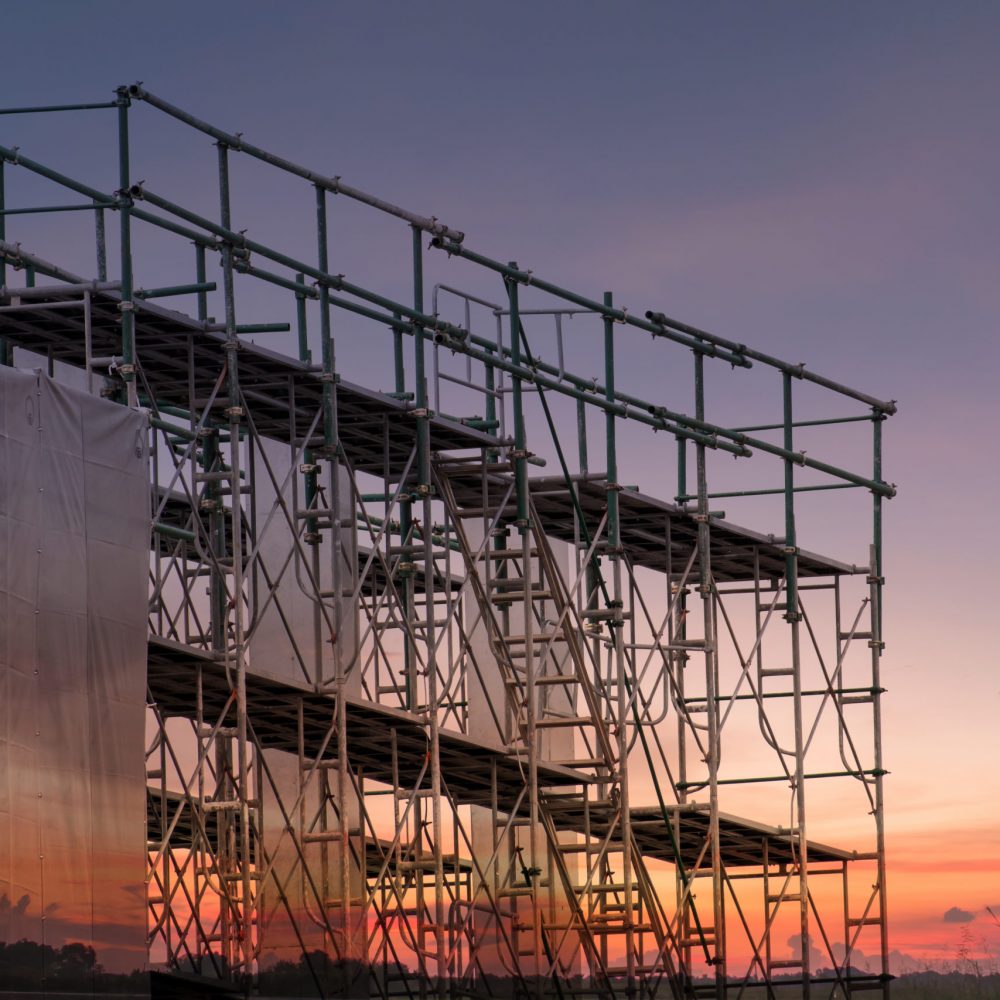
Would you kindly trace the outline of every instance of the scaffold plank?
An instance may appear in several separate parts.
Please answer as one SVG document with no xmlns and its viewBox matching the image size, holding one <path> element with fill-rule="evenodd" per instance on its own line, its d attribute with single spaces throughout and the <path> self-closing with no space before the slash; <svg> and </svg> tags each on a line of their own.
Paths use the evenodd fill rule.
<svg viewBox="0 0 1000 1000">
<path fill-rule="evenodd" d="M 336 740 L 326 740 L 334 720 L 335 702 L 333 695 L 264 677 L 247 670 L 247 709 L 257 739 L 263 748 L 299 753 L 298 721 L 300 704 L 303 712 L 306 757 L 335 759 Z M 394 731 L 397 749 L 400 788 L 413 788 L 424 768 L 429 750 L 427 729 L 418 716 L 357 698 L 348 698 L 348 753 L 353 771 L 363 770 L 367 779 L 392 784 L 391 735 Z M 149 689 L 163 716 L 192 718 L 196 707 L 192 697 L 197 671 L 201 667 L 205 718 L 219 718 L 231 691 L 226 665 L 210 653 L 164 639 L 149 639 L 148 676 Z M 458 803 L 488 805 L 492 802 L 493 771 L 495 766 L 499 809 L 512 810 L 524 781 L 524 762 L 514 754 L 502 752 L 470 736 L 452 731 L 441 731 L 440 747 L 442 774 L 452 797 Z M 546 787 L 580 786 L 594 781 L 593 777 L 567 767 L 543 763 L 539 769 L 539 781 Z"/>
</svg>

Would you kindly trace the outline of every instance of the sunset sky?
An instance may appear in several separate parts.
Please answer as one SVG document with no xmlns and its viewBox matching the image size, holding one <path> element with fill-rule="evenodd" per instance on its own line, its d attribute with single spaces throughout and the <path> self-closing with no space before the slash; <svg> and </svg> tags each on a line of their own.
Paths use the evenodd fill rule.
<svg viewBox="0 0 1000 1000">
<path fill-rule="evenodd" d="M 892 948 L 918 962 L 953 960 L 963 926 L 1000 952 L 1000 931 L 984 908 L 1000 911 L 1000 770 L 996 519 L 1000 461 L 996 438 L 1000 297 L 1000 151 L 999 6 L 985 2 L 700 3 L 506 2 L 275 3 L 177 0 L 167 5 L 67 0 L 4 10 L 4 106 L 109 99 L 115 85 L 142 80 L 147 88 L 227 129 L 466 232 L 469 246 L 597 296 L 607 287 L 634 310 L 654 308 L 900 403 L 886 430 L 886 478 L 899 484 L 899 496 L 886 505 L 886 744 Z M 0 141 L 86 177 L 105 178 L 111 121 L 70 127 L 74 147 L 53 142 L 50 121 L 0 120 Z M 865 544 L 852 548 L 835 510 L 801 545 L 860 563 Z M 619 384 L 655 397 L 660 375 L 620 355 Z M 188 167 L 165 140 L 160 169 L 180 196 Z M 263 207 L 276 227 L 291 226 L 280 203 Z M 350 378 L 351 347 L 342 356 Z"/>
</svg>

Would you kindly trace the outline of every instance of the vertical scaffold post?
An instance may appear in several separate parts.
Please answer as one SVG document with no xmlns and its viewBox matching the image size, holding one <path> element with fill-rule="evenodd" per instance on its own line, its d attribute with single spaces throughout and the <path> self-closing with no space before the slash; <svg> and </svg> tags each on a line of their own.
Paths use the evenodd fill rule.
<svg viewBox="0 0 1000 1000">
<path fill-rule="evenodd" d="M 521 379 L 517 374 L 512 374 L 512 400 L 514 431 L 514 463 L 516 498 L 516 521 L 521 543 L 524 629 L 525 683 L 525 741 L 528 759 L 529 808 L 528 843 L 528 871 L 524 877 L 530 886 L 532 949 L 536 995 L 541 996 L 543 990 L 541 972 L 543 960 L 543 913 L 540 889 L 542 882 L 542 848 L 540 842 L 540 809 L 538 783 L 538 769 L 540 748 L 537 721 L 538 712 L 536 678 L 540 665 L 535 653 L 535 624 L 531 601 L 531 525 L 527 473 L 527 455 Z M 509 332 L 512 362 L 519 366 L 521 362 L 522 333 L 520 315 L 518 282 L 513 276 L 505 278 L 509 308 Z M 508 267 L 517 271 L 517 263 L 512 261 Z"/>
<path fill-rule="evenodd" d="M 322 282 L 319 287 L 319 314 L 320 318 L 323 448 L 327 462 L 331 517 L 330 567 L 333 598 L 331 649 L 333 659 L 337 747 L 336 794 L 339 821 L 336 876 L 341 923 L 342 953 L 345 958 L 356 958 L 351 878 L 350 803 L 353 793 L 350 777 L 347 738 L 347 680 L 345 668 L 340 571 L 341 549 L 340 538 L 340 448 L 335 395 L 336 386 L 335 359 L 329 286 Z M 318 270 L 329 273 L 329 246 L 326 189 L 315 184 L 315 197 Z M 322 650 L 316 650 L 317 681 L 321 682 L 323 675 Z M 317 545 L 314 549 L 314 572 L 319 569 L 319 553 Z M 315 472 L 311 467 L 307 473 L 307 490 L 309 478 Z M 328 862 L 322 850 L 324 870 Z M 317 613 L 321 597 L 316 594 Z"/>
<path fill-rule="evenodd" d="M 871 548 L 869 579 L 873 713 L 876 846 L 879 902 L 882 993 L 886 1000 L 890 995 L 888 976 L 890 972 L 889 957 L 884 810 L 884 766 L 881 729 L 882 722 L 880 665 L 884 644 L 882 626 L 882 589 L 884 585 L 882 542 L 882 496 L 873 492 L 873 543 Z M 882 483 L 882 425 L 887 416 L 876 408 L 873 412 L 873 481 Z"/>
<path fill-rule="evenodd" d="M 394 391 L 397 397 L 402 398 L 405 394 L 405 369 L 403 339 L 403 331 L 397 326 L 393 326 L 392 330 L 393 340 L 394 380 Z M 402 320 L 400 312 L 393 312 L 393 319 L 398 322 Z"/>
<path fill-rule="evenodd" d="M 117 102 L 119 169 L 119 187 L 117 198 L 120 220 L 120 231 L 121 283 L 119 308 L 121 312 L 122 364 L 120 368 L 126 387 L 127 403 L 131 408 L 138 405 L 135 369 L 136 364 L 131 243 L 131 215 L 129 133 L 128 113 L 130 102 L 127 87 L 121 87 L 116 90 Z"/>
<path fill-rule="evenodd" d="M 687 496 L 687 456 L 686 439 L 682 437 L 676 437 L 677 457 L 677 490 L 675 499 L 680 502 L 682 498 Z"/>
<path fill-rule="evenodd" d="M 420 488 L 430 487 L 428 401 L 425 362 L 426 332 L 421 324 L 416 323 L 414 327 L 415 369 L 415 398 L 417 413 L 418 468 Z M 420 228 L 412 226 L 412 251 L 414 306 L 416 312 L 423 314 L 423 251 Z"/>
<path fill-rule="evenodd" d="M 798 853 L 801 964 L 802 974 L 801 996 L 806 1000 L 811 996 L 810 935 L 808 868 L 808 848 L 807 844 L 803 706 L 801 666 L 800 625 L 802 620 L 798 592 L 798 554 L 795 515 L 794 461 L 792 457 L 794 442 L 792 375 L 786 370 L 782 373 L 783 393 L 783 446 L 788 454 L 784 461 L 785 552 L 786 619 L 791 629 L 791 662 L 793 689 L 795 744 L 795 811 L 796 817 L 795 846 Z"/>
<path fill-rule="evenodd" d="M 299 360 L 310 365 L 312 359 L 312 353 L 308 345 L 308 330 L 304 273 L 298 272 L 294 278 L 298 289 L 295 293 L 296 309 L 296 333 Z M 318 488 L 318 467 L 313 450 L 305 446 L 303 450 L 303 478 L 304 506 L 307 511 L 317 506 Z M 314 677 L 319 684 L 323 681 L 323 614 L 318 598 L 313 604 L 313 667 Z M 320 536 L 317 518 L 307 517 L 304 524 L 303 540 L 308 548 L 313 580 L 321 580 L 321 571 L 319 549 Z M 325 843 L 321 849 L 322 869 L 324 874 L 323 891 L 328 893 L 328 858 Z M 327 777 L 324 773 L 321 777 L 321 785 Z"/>
<path fill-rule="evenodd" d="M 325 282 L 319 286 L 319 316 L 320 320 L 323 448 L 327 463 L 327 476 L 331 513 L 330 577 L 333 595 L 331 650 L 334 662 L 335 682 L 338 686 L 346 684 L 346 677 L 342 677 L 339 665 L 343 659 L 344 638 L 341 585 L 340 458 L 339 426 L 336 404 L 336 362 L 329 288 Z M 316 207 L 317 263 L 319 270 L 325 274 L 329 272 L 329 245 L 326 190 L 317 184 L 315 190 Z M 318 489 L 318 468 L 311 460 L 307 466 L 305 489 L 307 505 L 315 502 Z M 320 581 L 319 530 L 317 521 L 309 518 L 307 525 L 313 546 L 314 578 Z M 343 784 L 342 794 L 350 794 L 349 781 L 345 753 L 338 758 L 338 782 Z M 316 650 L 317 683 L 323 680 L 322 652 Z M 348 872 L 349 841 L 343 842 L 344 856 L 341 860 L 343 872 Z M 346 748 L 346 732 L 339 736 Z M 317 595 L 317 615 L 321 598 Z M 346 808 L 346 800 L 342 800 L 341 809 Z M 347 903 L 343 911 L 347 916 Z"/>
<path fill-rule="evenodd" d="M 105 210 L 102 206 L 94 210 L 97 273 L 99 281 L 107 281 L 107 256 Z"/>
<path fill-rule="evenodd" d="M 248 735 L 246 662 L 244 645 L 243 598 L 244 589 L 242 540 L 243 536 L 241 489 L 241 442 L 242 410 L 239 377 L 239 345 L 236 324 L 234 277 L 234 247 L 227 240 L 221 244 L 225 314 L 228 403 L 226 411 L 229 438 L 230 530 L 230 549 L 232 562 L 231 645 L 227 636 L 227 660 L 234 661 L 237 689 L 237 747 L 239 826 L 238 832 L 241 896 L 235 949 L 243 982 L 249 983 L 254 955 L 252 936 L 253 929 L 250 828 L 250 755 Z M 220 141 L 217 145 L 220 206 L 220 224 L 227 230 L 231 230 L 230 186 L 228 147 Z"/>
<path fill-rule="evenodd" d="M 295 284 L 301 287 L 301 291 L 295 291 L 296 313 L 296 330 L 298 353 L 299 360 L 306 363 L 311 362 L 311 353 L 308 346 L 308 333 L 305 286 L 305 275 L 300 272 L 295 275 Z"/>
<path fill-rule="evenodd" d="M 445 930 L 446 909 L 443 848 L 442 778 L 440 757 L 438 673 L 436 647 L 432 493 L 430 459 L 430 429 L 425 371 L 425 349 L 426 333 L 419 324 L 416 328 L 416 385 L 418 417 L 418 462 L 420 477 L 418 492 L 422 499 L 422 524 L 425 612 L 427 714 L 430 740 L 432 845 L 434 870 L 434 919 L 433 932 L 436 962 L 436 989 L 441 1000 L 448 996 L 448 961 Z M 422 315 L 424 308 L 424 291 L 422 229 L 414 225 L 412 229 L 413 264 L 413 296 L 414 310 Z"/>
<path fill-rule="evenodd" d="M 709 775 L 710 842 L 713 894 L 714 953 L 711 959 L 714 969 L 715 1000 L 725 1000 L 727 975 L 725 937 L 725 908 L 719 815 L 719 783 L 720 746 L 716 635 L 716 612 L 711 565 L 709 509 L 705 444 L 699 439 L 696 447 L 697 504 L 699 587 L 703 612 L 703 630 L 708 736 L 707 760 Z M 695 351 L 695 402 L 696 418 L 702 422 L 705 417 L 704 354 Z"/>
<path fill-rule="evenodd" d="M 6 218 L 4 211 L 6 206 L 5 197 L 5 161 L 0 160 L 0 241 L 6 241 Z M 0 338 L 0 365 L 7 366 L 12 366 L 12 348 L 6 338 Z M 6 261 L 5 257 L 0 257 L 0 288 L 6 288 Z"/>
<path fill-rule="evenodd" d="M 512 400 L 514 431 L 514 463 L 517 511 L 517 525 L 521 534 L 525 533 L 528 526 L 528 496 L 526 439 L 523 409 L 522 383 L 520 375 L 516 373 L 521 367 L 521 330 L 519 306 L 519 285 L 515 278 L 505 276 L 509 301 L 509 309 L 511 361 L 517 371 L 512 374 Z M 515 261 L 511 261 L 508 266 L 515 271 L 519 268 Z"/>
<path fill-rule="evenodd" d="M 622 836 L 622 874 L 624 905 L 626 993 L 631 998 L 636 992 L 636 977 L 634 935 L 635 902 L 633 896 L 633 864 L 628 772 L 629 729 L 627 720 L 630 686 L 626 677 L 627 665 L 624 648 L 622 557 L 619 511 L 619 489 L 617 463 L 617 417 L 610 410 L 605 415 L 606 431 L 606 460 L 609 556 L 612 564 L 613 589 L 611 603 L 612 616 L 608 622 L 614 647 L 614 680 L 617 695 L 615 729 L 617 736 L 617 780 Z M 604 317 L 605 398 L 612 403 L 615 399 L 614 321 L 609 314 L 613 308 L 613 294 L 607 290 L 602 298 L 606 309 Z"/>
<path fill-rule="evenodd" d="M 208 307 L 207 292 L 204 287 L 207 282 L 206 271 L 206 251 L 204 245 L 200 243 L 195 243 L 196 281 L 200 287 L 196 297 L 197 305 L 197 317 L 200 322 L 206 322 L 208 315 Z"/>
<path fill-rule="evenodd" d="M 416 678 L 414 672 L 415 655 L 410 637 L 410 629 L 403 630 L 403 667 L 404 709 L 413 710 L 416 704 Z M 404 401 L 406 394 L 405 363 L 402 330 L 396 326 L 392 328 L 394 367 L 394 395 Z M 409 624 L 413 603 L 413 572 L 401 568 L 399 590 L 400 614 L 403 621 Z M 399 506 L 400 545 L 411 545 L 410 535 L 412 528 L 412 504 L 405 489 L 400 495 Z M 399 322 L 402 318 L 400 312 L 393 312 L 393 319 Z M 387 498 L 385 518 L 389 519 L 389 503 Z M 387 527 L 387 545 L 391 545 L 390 533 Z M 407 558 L 404 563 L 411 562 Z"/>
</svg>

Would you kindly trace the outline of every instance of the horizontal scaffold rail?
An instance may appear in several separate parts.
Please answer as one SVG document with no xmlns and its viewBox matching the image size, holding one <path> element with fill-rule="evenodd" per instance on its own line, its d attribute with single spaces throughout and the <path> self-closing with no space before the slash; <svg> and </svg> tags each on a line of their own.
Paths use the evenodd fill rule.
<svg viewBox="0 0 1000 1000">
<path fill-rule="evenodd" d="M 666 316 L 662 312 L 646 311 L 645 321 L 619 308 L 610 309 L 602 303 L 565 289 L 539 278 L 531 272 L 495 261 L 464 246 L 465 234 L 448 227 L 435 218 L 413 213 L 343 183 L 339 176 L 329 177 L 304 167 L 246 141 L 241 134 L 227 133 L 153 94 L 139 84 L 119 88 L 119 95 L 142 101 L 209 136 L 234 151 L 243 153 L 307 181 L 332 193 L 339 194 L 401 219 L 434 236 L 433 245 L 453 255 L 458 255 L 525 285 L 529 285 L 614 320 L 678 342 L 743 366 L 754 360 L 859 401 L 888 415 L 896 412 L 895 402 L 882 400 L 808 370 L 803 364 L 794 364 Z"/>
</svg>

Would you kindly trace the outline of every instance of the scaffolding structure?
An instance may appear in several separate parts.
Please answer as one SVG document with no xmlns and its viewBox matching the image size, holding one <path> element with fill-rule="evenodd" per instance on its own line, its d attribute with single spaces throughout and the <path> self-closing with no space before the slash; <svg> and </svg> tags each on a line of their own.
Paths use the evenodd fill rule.
<svg viewBox="0 0 1000 1000">
<path fill-rule="evenodd" d="M 640 315 L 604 296 L 584 296 L 468 248 L 464 234 L 222 132 L 136 85 L 119 88 L 113 101 L 3 112 L 117 115 L 117 174 L 100 189 L 0 145 L 0 352 L 8 365 L 21 350 L 55 374 L 77 370 L 90 390 L 149 413 L 151 507 L 148 682 L 147 904 L 150 963 L 257 995 L 375 996 L 830 997 L 889 992 L 881 723 L 882 502 L 896 492 L 882 477 L 882 425 L 896 405 L 651 310 Z M 210 217 L 135 179 L 134 116 L 158 114 L 215 143 L 218 210 Z M 251 159 L 313 191 L 315 253 L 302 259 L 247 236 L 229 181 L 233 159 Z M 335 271 L 340 230 L 327 224 L 330 202 L 348 200 L 405 231 L 410 297 L 362 287 Z M 871 495 L 867 557 L 853 565 L 802 549 L 796 527 L 801 505 L 859 490 Z M 713 369 L 764 371 L 781 419 L 748 427 L 710 420 L 705 386 Z M 642 335 L 674 371 L 690 357 L 693 407 L 682 411 L 622 390 L 633 339 Z M 96 261 L 90 275 L 73 273 L 47 249 L 14 241 L 14 228 L 55 212 L 58 219 L 93 217 Z M 634 434 L 649 452 L 675 440 L 676 481 L 669 501 L 622 482 Z M 335 329 L 384 351 L 391 392 L 355 385 L 337 364 Z M 830 789 L 867 830 L 862 850 L 828 846 L 812 834 L 816 805 Z M 564 324 L 588 322 L 604 352 L 600 378 L 574 374 Z M 819 428 L 838 457 L 842 432 L 868 429 L 854 472 L 803 450 L 801 436 Z M 189 280 L 148 287 L 170 255 L 136 253 L 137 233 L 154 231 L 190 260 Z M 14 171 L 30 172 L 73 203 L 12 204 L 3 187 Z M 738 526 L 716 503 L 780 502 L 773 534 Z M 239 302 L 267 294 L 293 311 L 293 323 L 249 322 Z M 813 419 L 796 416 L 802 389 L 851 412 Z M 477 283 L 424 281 L 428 254 Z M 740 818 L 725 803 L 759 796 L 770 822 Z M 295 356 L 259 346 L 250 337 L 294 333 Z M 761 467 L 781 485 L 731 485 L 741 469 Z M 557 352 L 546 360 L 528 341 L 542 328 Z M 709 485 L 720 455 L 729 458 L 722 490 Z M 786 797 L 782 823 L 767 796 L 777 788 Z"/>
</svg>

